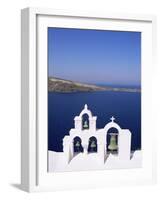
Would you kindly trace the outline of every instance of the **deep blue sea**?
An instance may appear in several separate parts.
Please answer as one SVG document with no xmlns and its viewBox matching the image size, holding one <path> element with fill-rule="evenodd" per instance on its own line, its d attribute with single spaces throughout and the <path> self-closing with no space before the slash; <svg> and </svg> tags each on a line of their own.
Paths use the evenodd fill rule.
<svg viewBox="0 0 161 200">
<path fill-rule="evenodd" d="M 84 107 L 84 104 L 88 104 L 88 108 L 92 111 L 93 115 L 97 116 L 97 128 L 102 128 L 109 122 L 111 117 L 113 116 L 116 118 L 115 122 L 119 124 L 121 128 L 129 129 L 132 133 L 132 150 L 141 149 L 141 93 L 123 92 L 97 91 L 99 92 L 88 92 L 66 93 L 61 93 L 49 92 L 48 95 L 48 149 L 59 152 L 63 150 L 62 144 L 62 140 L 64 136 L 69 134 L 69 130 L 74 127 L 74 117 L 79 114 Z"/>
</svg>

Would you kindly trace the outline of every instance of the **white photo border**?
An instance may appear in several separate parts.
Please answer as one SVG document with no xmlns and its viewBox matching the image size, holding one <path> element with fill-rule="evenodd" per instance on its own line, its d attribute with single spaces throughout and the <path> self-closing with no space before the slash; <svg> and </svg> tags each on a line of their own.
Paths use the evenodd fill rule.
<svg viewBox="0 0 161 200">
<path fill-rule="evenodd" d="M 88 188 L 105 187 L 113 185 L 132 184 L 141 184 L 154 183 L 156 179 L 156 171 L 153 138 L 151 138 L 152 124 L 155 122 L 152 113 L 151 93 L 152 89 L 151 76 L 153 68 L 153 57 L 155 45 L 154 46 L 155 24 L 155 17 L 151 16 L 124 15 L 118 14 L 105 14 L 61 11 L 49 9 L 28 8 L 22 11 L 22 90 L 28 86 L 29 90 L 27 94 L 24 91 L 24 96 L 28 98 L 22 99 L 22 109 L 27 105 L 28 111 L 26 116 L 25 108 L 22 112 L 22 166 L 22 188 L 27 191 L 54 190 Z M 65 172 L 63 173 L 47 173 L 47 149 L 48 151 L 47 140 L 48 135 L 47 128 L 47 80 L 48 76 L 47 53 L 47 28 L 49 27 L 80 28 L 105 30 L 128 31 L 134 31 L 141 32 L 142 50 L 141 48 L 142 76 L 142 141 L 143 163 L 143 167 L 138 169 L 103 170 L 97 171 Z M 74 182 L 79 179 L 79 183 Z M 24 33 L 25 28 L 28 32 Z M 24 66 L 27 71 L 23 70 Z"/>
</svg>

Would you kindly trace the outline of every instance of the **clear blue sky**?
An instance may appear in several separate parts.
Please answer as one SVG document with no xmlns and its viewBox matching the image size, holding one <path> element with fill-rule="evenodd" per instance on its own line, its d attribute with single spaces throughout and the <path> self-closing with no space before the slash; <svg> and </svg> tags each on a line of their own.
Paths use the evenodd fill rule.
<svg viewBox="0 0 161 200">
<path fill-rule="evenodd" d="M 135 85 L 140 86 L 141 74 L 141 33 L 139 32 L 108 31 L 96 30 L 71 29 L 61 28 L 48 28 L 48 66 L 49 76 L 59 77 L 60 78 L 77 81 L 89 83 L 109 84 L 116 85 Z"/>
</svg>

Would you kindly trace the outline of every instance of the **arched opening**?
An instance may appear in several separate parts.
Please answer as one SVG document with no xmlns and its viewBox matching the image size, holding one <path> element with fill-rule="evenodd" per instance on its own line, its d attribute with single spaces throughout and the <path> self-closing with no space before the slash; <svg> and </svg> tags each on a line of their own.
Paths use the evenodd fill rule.
<svg viewBox="0 0 161 200">
<path fill-rule="evenodd" d="M 88 152 L 91 153 L 97 152 L 97 141 L 96 137 L 93 136 L 89 138 L 88 148 Z"/>
<path fill-rule="evenodd" d="M 78 136 L 74 138 L 73 141 L 73 149 L 74 153 L 78 153 L 83 152 L 82 142 L 80 136 L 79 138 Z"/>
<path fill-rule="evenodd" d="M 117 129 L 113 127 L 111 128 L 107 131 L 106 138 L 106 148 L 107 152 L 116 153 L 118 152 L 118 133 L 119 135 L 118 129 Z"/>
<path fill-rule="evenodd" d="M 82 114 L 82 130 L 90 129 L 89 128 L 89 118 L 88 114 L 84 114 L 83 116 Z"/>
</svg>

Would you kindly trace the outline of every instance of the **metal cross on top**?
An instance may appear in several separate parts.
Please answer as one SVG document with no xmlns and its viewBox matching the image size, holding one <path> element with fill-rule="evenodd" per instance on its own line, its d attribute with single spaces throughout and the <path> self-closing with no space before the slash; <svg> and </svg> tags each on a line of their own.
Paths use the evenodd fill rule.
<svg viewBox="0 0 161 200">
<path fill-rule="evenodd" d="M 115 118 L 113 116 L 110 118 L 113 123 L 115 119 Z"/>
</svg>

